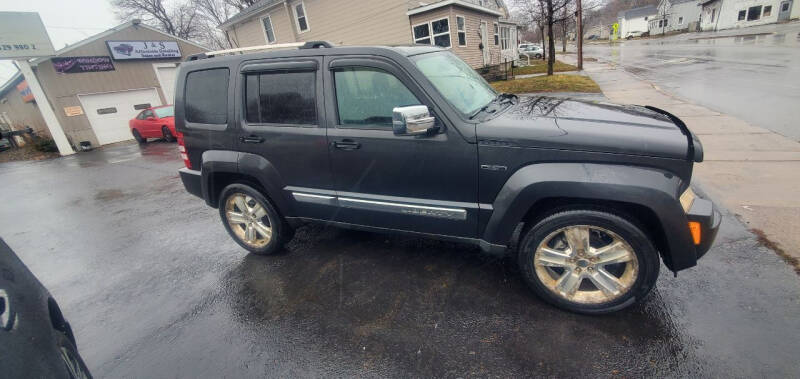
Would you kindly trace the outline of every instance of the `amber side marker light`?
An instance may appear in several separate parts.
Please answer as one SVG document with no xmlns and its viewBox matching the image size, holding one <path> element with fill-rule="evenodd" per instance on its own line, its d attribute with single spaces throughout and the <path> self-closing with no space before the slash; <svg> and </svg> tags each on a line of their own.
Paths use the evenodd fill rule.
<svg viewBox="0 0 800 379">
<path fill-rule="evenodd" d="M 693 240 L 693 241 L 695 245 L 699 245 L 701 241 L 701 226 L 699 222 L 693 221 L 689 221 L 688 224 Z"/>
</svg>

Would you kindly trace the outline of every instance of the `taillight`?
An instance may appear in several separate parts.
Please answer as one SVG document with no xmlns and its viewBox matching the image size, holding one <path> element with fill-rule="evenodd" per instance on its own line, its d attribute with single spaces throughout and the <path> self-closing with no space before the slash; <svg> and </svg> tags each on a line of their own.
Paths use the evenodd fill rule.
<svg viewBox="0 0 800 379">
<path fill-rule="evenodd" d="M 177 132 L 177 137 L 178 149 L 186 167 L 187 168 L 192 169 L 191 163 L 188 157 L 185 145 L 184 140 L 183 134 L 181 132 Z"/>
</svg>

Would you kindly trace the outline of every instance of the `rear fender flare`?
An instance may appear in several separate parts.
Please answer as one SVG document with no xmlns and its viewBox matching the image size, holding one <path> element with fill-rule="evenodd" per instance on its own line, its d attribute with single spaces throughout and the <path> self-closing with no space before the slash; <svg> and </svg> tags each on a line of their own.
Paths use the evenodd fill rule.
<svg viewBox="0 0 800 379">
<path fill-rule="evenodd" d="M 214 207 L 218 206 L 216 197 L 229 182 L 218 183 L 214 178 L 215 174 L 226 174 L 238 176 L 245 180 L 253 182 L 259 186 L 265 191 L 264 195 L 269 198 L 283 215 L 290 214 L 290 204 L 282 192 L 284 186 L 283 181 L 274 166 L 263 157 L 255 154 L 223 150 L 208 150 L 202 154 L 202 194 L 208 205 Z"/>
</svg>

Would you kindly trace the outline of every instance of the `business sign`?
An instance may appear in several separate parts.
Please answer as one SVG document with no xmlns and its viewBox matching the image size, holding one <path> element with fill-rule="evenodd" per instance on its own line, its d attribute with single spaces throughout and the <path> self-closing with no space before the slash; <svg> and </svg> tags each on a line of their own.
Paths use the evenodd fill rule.
<svg viewBox="0 0 800 379">
<path fill-rule="evenodd" d="M 0 12 L 0 59 L 20 59 L 54 55 L 55 51 L 38 13 L 32 12 Z"/>
<path fill-rule="evenodd" d="M 21 98 L 22 97 L 23 102 L 30 102 L 34 101 L 34 96 L 31 90 L 28 85 L 27 81 L 24 80 L 15 86 L 20 93 Z"/>
<path fill-rule="evenodd" d="M 92 72 L 111 71 L 115 70 L 114 66 L 110 57 L 108 56 L 87 56 L 83 57 L 55 57 L 51 59 L 56 72 L 61 73 L 79 73 Z"/>
<path fill-rule="evenodd" d="M 70 106 L 68 107 L 64 107 L 65 116 L 70 117 L 84 114 L 84 113 L 81 107 L 82 106 Z"/>
<path fill-rule="evenodd" d="M 177 41 L 106 41 L 112 57 L 116 60 L 154 59 L 168 59 L 181 58 L 181 53 Z"/>
</svg>

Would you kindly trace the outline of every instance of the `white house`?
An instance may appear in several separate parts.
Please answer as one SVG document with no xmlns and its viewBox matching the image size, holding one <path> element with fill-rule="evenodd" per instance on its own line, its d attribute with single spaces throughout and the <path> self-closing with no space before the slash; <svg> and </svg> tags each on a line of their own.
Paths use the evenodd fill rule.
<svg viewBox="0 0 800 379">
<path fill-rule="evenodd" d="M 650 35 L 660 34 L 678 31 L 696 31 L 698 27 L 700 17 L 701 9 L 699 5 L 700 0 L 661 0 L 657 7 L 658 14 L 649 20 L 649 29 Z"/>
<path fill-rule="evenodd" d="M 800 18 L 800 6 L 793 4 L 794 0 L 706 0 L 700 2 L 701 10 L 701 21 L 700 26 L 702 30 L 709 31 L 754 26 Z"/>
<path fill-rule="evenodd" d="M 635 33 L 640 32 L 638 33 L 648 32 L 649 20 L 657 14 L 657 7 L 650 5 L 649 6 L 639 7 L 624 11 L 618 12 L 619 34 L 619 38 L 625 38 Z"/>
</svg>

